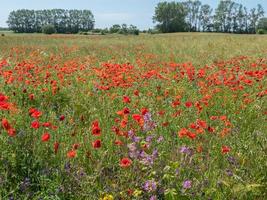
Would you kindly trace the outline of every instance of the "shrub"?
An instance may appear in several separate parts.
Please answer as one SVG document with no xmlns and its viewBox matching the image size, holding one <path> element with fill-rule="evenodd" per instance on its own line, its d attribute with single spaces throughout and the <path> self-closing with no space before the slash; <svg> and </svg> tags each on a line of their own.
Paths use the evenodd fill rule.
<svg viewBox="0 0 267 200">
<path fill-rule="evenodd" d="M 104 30 L 98 28 L 97 29 L 93 29 L 92 32 L 93 33 L 100 33 Z"/>
<path fill-rule="evenodd" d="M 89 35 L 89 33 L 87 32 L 79 32 L 80 35 Z"/>
<path fill-rule="evenodd" d="M 263 29 L 258 29 L 257 32 L 259 34 L 265 34 L 265 30 Z"/>
<path fill-rule="evenodd" d="M 46 25 L 42 27 L 42 32 L 45 34 L 51 34 L 56 33 L 56 29 L 55 29 L 54 25 Z"/>
<path fill-rule="evenodd" d="M 6 35 L 2 33 L 1 36 L 5 36 Z"/>
</svg>

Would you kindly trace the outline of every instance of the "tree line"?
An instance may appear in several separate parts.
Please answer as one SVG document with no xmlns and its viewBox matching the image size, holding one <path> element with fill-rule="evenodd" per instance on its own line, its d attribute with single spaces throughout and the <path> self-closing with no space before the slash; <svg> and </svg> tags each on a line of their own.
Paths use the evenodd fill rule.
<svg viewBox="0 0 267 200">
<path fill-rule="evenodd" d="M 9 29 L 15 32 L 20 33 L 34 33 L 34 32 L 38 33 L 42 32 L 42 29 L 44 26 L 51 25 L 55 28 L 57 33 L 77 33 L 80 31 L 88 31 L 93 29 L 95 21 L 92 12 L 89 10 L 76 10 L 54 9 L 37 10 L 19 9 L 21 10 L 12 11 L 9 15 L 7 23 L 9 27 Z"/>
<path fill-rule="evenodd" d="M 241 33 L 252 34 L 256 33 L 257 27 L 260 20 L 264 15 L 264 9 L 259 3 L 256 8 L 249 9 L 245 6 L 240 3 L 237 3 L 231 0 L 221 0 L 214 11 L 209 4 L 202 4 L 202 2 L 198 0 L 188 0 L 183 2 L 161 2 L 156 6 L 155 11 L 153 18 L 154 23 L 158 23 L 156 27 L 163 33 L 172 32 L 179 32 L 183 31 L 194 32 L 212 32 L 235 33 Z"/>
</svg>

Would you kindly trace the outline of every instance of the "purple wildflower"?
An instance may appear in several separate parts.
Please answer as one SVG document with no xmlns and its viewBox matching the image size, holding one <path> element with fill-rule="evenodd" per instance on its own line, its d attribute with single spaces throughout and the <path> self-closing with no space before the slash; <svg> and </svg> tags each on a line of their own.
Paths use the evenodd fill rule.
<svg viewBox="0 0 267 200">
<path fill-rule="evenodd" d="M 161 136 L 157 139 L 157 143 L 159 143 L 163 141 L 164 140 L 163 136 Z"/>
<path fill-rule="evenodd" d="M 156 123 L 152 120 L 151 113 L 147 112 L 143 117 L 144 121 L 144 124 L 143 129 L 145 132 L 153 130 L 156 126 Z"/>
<path fill-rule="evenodd" d="M 146 181 L 143 187 L 143 189 L 147 192 L 152 192 L 156 190 L 157 189 L 157 185 L 155 181 L 153 180 L 149 180 L 147 181 Z"/>
<path fill-rule="evenodd" d="M 154 196 L 151 196 L 149 200 L 157 200 L 157 199 L 156 195 L 152 195 Z"/>
<path fill-rule="evenodd" d="M 186 189 L 190 189 L 192 186 L 192 181 L 188 180 L 187 180 L 183 182 L 183 188 Z"/>
</svg>

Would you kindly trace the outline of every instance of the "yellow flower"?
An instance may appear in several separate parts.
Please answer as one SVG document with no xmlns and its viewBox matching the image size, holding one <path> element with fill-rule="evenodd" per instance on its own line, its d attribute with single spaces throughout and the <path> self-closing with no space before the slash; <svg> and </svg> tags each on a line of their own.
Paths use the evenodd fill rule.
<svg viewBox="0 0 267 200">
<path fill-rule="evenodd" d="M 139 197 L 137 196 L 141 195 L 142 191 L 140 190 L 135 190 L 133 193 L 134 198 L 135 197 Z"/>
<path fill-rule="evenodd" d="M 106 195 L 101 199 L 99 200 L 114 200 L 114 197 L 111 195 Z"/>
</svg>

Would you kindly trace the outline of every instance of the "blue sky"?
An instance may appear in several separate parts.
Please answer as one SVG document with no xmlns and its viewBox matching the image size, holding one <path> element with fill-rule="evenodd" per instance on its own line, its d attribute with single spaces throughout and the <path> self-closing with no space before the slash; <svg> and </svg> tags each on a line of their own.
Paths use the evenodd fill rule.
<svg viewBox="0 0 267 200">
<path fill-rule="evenodd" d="M 54 8 L 75 9 L 88 9 L 92 11 L 95 17 L 96 22 L 95 26 L 98 28 L 102 28 L 109 27 L 114 24 L 120 24 L 124 23 L 137 25 L 136 26 L 141 29 L 146 29 L 154 26 L 152 21 L 152 17 L 154 13 L 154 9 L 158 2 L 162 2 L 159 0 L 0 0 L 0 27 L 6 27 L 6 21 L 8 17 L 10 11 L 23 8 L 32 9 L 50 9 Z M 267 16 L 267 0 L 236 0 L 235 2 L 241 3 L 249 8 L 255 7 L 259 3 L 263 6 Z M 213 8 L 217 6 L 219 0 L 202 0 L 202 3 L 206 3 L 212 6 Z"/>
</svg>

